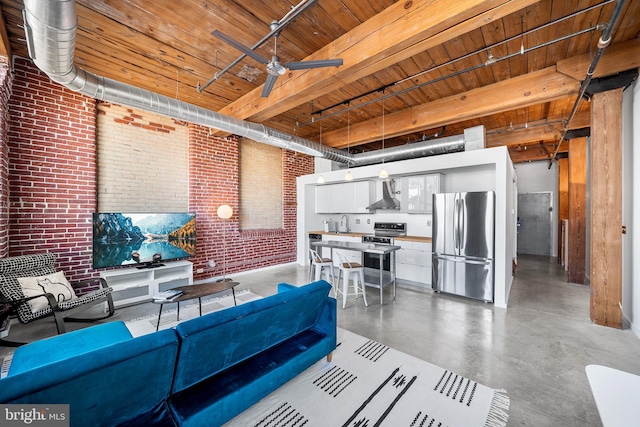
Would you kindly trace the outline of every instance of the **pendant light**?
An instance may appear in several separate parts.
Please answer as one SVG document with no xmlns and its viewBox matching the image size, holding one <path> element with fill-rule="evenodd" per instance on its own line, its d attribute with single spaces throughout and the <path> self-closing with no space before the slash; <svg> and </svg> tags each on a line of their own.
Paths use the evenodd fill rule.
<svg viewBox="0 0 640 427">
<path fill-rule="evenodd" d="M 350 161 L 348 161 L 347 170 L 345 177 L 344 176 L 345 181 L 351 181 L 353 180 L 353 176 L 350 171 Z M 350 149 L 350 115 L 348 110 L 348 124 L 347 128 L 348 132 L 348 146 L 347 151 L 350 155 L 349 147 Z"/>
<path fill-rule="evenodd" d="M 382 152 L 383 156 L 382 161 L 382 168 L 379 174 L 379 178 L 387 178 L 390 176 L 389 175 L 384 166 L 384 149 L 385 127 L 385 122 L 384 117 L 385 113 L 384 102 L 384 98 L 383 96 L 382 103 Z M 384 91 L 383 94 L 384 96 Z"/>
</svg>

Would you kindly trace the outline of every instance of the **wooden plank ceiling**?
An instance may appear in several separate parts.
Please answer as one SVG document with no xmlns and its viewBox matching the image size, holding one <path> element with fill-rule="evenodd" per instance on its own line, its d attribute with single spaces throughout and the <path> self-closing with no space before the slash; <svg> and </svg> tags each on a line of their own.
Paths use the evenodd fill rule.
<svg viewBox="0 0 640 427">
<path fill-rule="evenodd" d="M 613 1 L 585 0 L 457 0 L 405 1 L 383 0 L 318 0 L 282 30 L 277 40 L 277 53 L 282 63 L 305 60 L 343 58 L 343 66 L 290 71 L 279 78 L 267 99 L 260 96 L 267 75 L 265 65 L 247 56 L 200 92 L 199 88 L 240 56 L 240 52 L 210 34 L 216 29 L 247 46 L 253 46 L 270 32 L 270 23 L 283 17 L 302 0 L 126 0 L 76 0 L 78 27 L 75 55 L 76 65 L 89 71 L 236 117 L 252 121 L 334 147 L 360 152 L 407 144 L 437 136 L 459 135 L 468 127 L 485 125 L 489 146 L 508 145 L 514 162 L 549 159 L 556 149 L 563 128 L 575 129 L 590 127 L 589 100 L 581 102 L 574 120 L 565 124 L 601 34 L 598 24 L 608 24 L 615 5 Z M 596 71 L 596 78 L 640 67 L 640 0 L 627 0 L 612 41 Z M 0 0 L 2 11 L 0 55 L 28 57 L 22 21 L 23 0 Z M 267 59 L 275 53 L 273 37 L 254 50 Z M 558 153 L 567 152 L 569 144 L 561 144 Z"/>
</svg>

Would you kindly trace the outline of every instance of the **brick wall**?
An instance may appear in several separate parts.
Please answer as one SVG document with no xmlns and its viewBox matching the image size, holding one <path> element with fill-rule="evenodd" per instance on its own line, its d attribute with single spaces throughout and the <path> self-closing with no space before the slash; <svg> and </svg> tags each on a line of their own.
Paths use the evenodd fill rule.
<svg viewBox="0 0 640 427">
<path fill-rule="evenodd" d="M 95 188 L 96 173 L 95 142 L 95 100 L 67 90 L 51 81 L 28 61 L 20 59 L 15 61 L 15 76 L 12 95 L 9 102 L 8 155 L 8 166 L 10 195 L 9 200 L 9 255 L 20 255 L 48 251 L 56 254 L 59 267 L 66 271 L 70 280 L 77 280 L 91 275 L 91 213 L 95 208 L 96 193 Z"/>
<path fill-rule="evenodd" d="M 9 71 L 8 57 L 0 57 L 0 257 L 7 257 L 9 249 L 9 229 L 8 225 L 9 211 L 8 155 L 7 130 L 8 126 L 8 115 L 9 111 L 8 106 L 12 85 L 12 77 Z"/>
<path fill-rule="evenodd" d="M 50 251 L 57 254 L 60 268 L 66 271 L 72 281 L 96 276 L 98 271 L 91 269 L 91 215 L 96 209 L 96 101 L 67 90 L 52 82 L 27 60 L 17 59 L 13 93 L 9 101 L 8 154 L 2 157 L 3 171 L 7 170 L 10 195 L 8 202 L 8 249 L 4 255 L 17 255 Z M 237 216 L 239 206 L 238 143 L 236 138 L 213 138 L 206 127 L 188 124 L 189 210 L 197 214 L 197 256 L 192 258 L 194 269 L 203 268 L 204 272 L 196 275 L 195 280 L 222 274 L 223 240 L 223 222 L 216 215 L 217 206 L 228 203 L 234 210 L 234 216 L 225 223 L 227 232 L 227 274 L 262 267 L 296 261 L 296 176 L 313 172 L 313 159 L 283 149 L 283 188 L 284 222 L 282 229 L 239 231 Z M 215 269 L 208 268 L 206 262 L 212 258 L 218 265 Z M 7 210 L 3 201 L 2 210 Z"/>
</svg>

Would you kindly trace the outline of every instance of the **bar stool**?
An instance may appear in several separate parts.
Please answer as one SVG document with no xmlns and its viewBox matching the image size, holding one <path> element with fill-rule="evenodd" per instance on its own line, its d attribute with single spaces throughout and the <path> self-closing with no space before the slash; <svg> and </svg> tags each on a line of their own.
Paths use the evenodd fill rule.
<svg viewBox="0 0 640 427">
<path fill-rule="evenodd" d="M 349 261 L 344 254 L 338 254 L 340 273 L 339 271 L 338 285 L 344 272 L 344 277 L 342 280 L 342 290 L 339 285 L 334 288 L 336 296 L 337 298 L 337 292 L 341 293 L 343 297 L 343 309 L 346 307 L 347 295 L 355 295 L 358 299 L 358 290 L 362 291 L 363 298 L 365 306 L 368 306 L 365 289 L 364 280 L 364 268 L 360 263 Z M 353 280 L 353 293 L 348 293 L 349 284 L 349 280 Z M 350 277 L 353 273 L 353 278 Z"/>
<path fill-rule="evenodd" d="M 315 279 L 317 282 L 321 278 L 323 270 L 326 270 L 327 281 L 333 285 L 335 282 L 333 262 L 330 258 L 322 258 L 316 250 L 310 248 L 309 250 L 311 255 L 312 264 L 312 268 L 310 271 L 310 275 L 309 280 L 311 280 L 312 273 L 315 271 Z"/>
</svg>

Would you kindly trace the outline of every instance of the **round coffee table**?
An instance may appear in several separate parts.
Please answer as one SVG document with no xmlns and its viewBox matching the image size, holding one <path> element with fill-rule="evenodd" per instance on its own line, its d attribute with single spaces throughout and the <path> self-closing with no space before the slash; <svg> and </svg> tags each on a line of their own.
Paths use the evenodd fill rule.
<svg viewBox="0 0 640 427">
<path fill-rule="evenodd" d="M 231 289 L 234 301 L 234 305 L 237 305 L 234 288 L 240 283 L 227 280 L 225 281 L 214 281 L 201 283 L 173 288 L 170 290 L 178 290 L 184 292 L 179 296 L 170 300 L 153 300 L 153 302 L 160 305 L 156 330 L 158 330 L 162 311 L 164 304 L 173 303 L 177 303 L 177 320 L 179 320 L 180 302 L 197 298 L 199 305 L 199 315 L 202 316 L 202 307 L 201 298 L 225 291 Z"/>
</svg>

